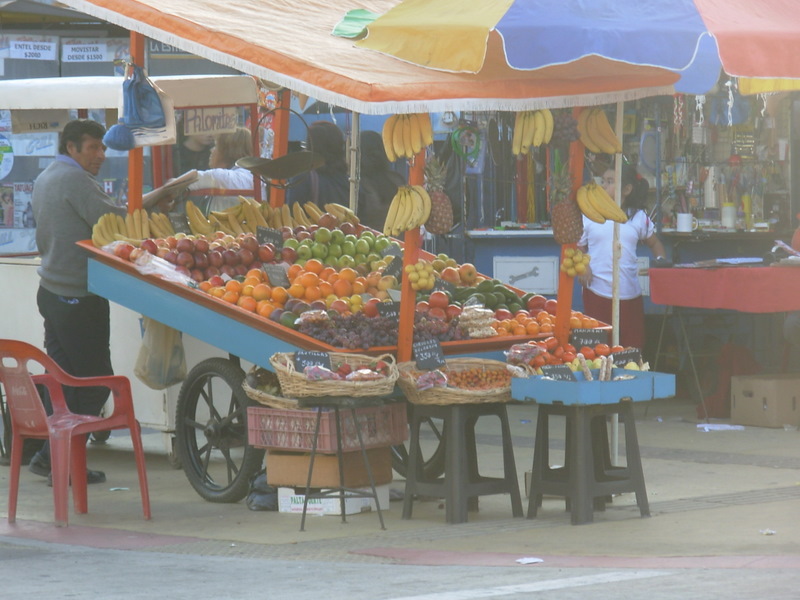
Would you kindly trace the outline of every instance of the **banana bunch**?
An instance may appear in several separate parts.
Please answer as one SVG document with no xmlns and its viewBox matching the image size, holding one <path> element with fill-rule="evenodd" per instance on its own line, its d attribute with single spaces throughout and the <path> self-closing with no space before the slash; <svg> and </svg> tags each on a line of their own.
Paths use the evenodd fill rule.
<svg viewBox="0 0 800 600">
<path fill-rule="evenodd" d="M 150 231 L 151 237 L 164 238 L 175 235 L 175 232 L 167 214 L 154 212 L 150 214 L 149 219 Z"/>
<path fill-rule="evenodd" d="M 399 158 L 412 158 L 424 148 L 433 143 L 433 134 L 430 116 L 426 113 L 392 115 L 385 121 L 382 132 L 382 136 L 385 152 L 392 163 Z"/>
<path fill-rule="evenodd" d="M 191 200 L 187 200 L 185 204 L 185 209 L 189 226 L 190 229 L 193 235 L 208 235 L 214 232 L 215 228 L 202 212 Z"/>
<path fill-rule="evenodd" d="M 587 149 L 596 154 L 600 153 L 611 154 L 622 153 L 622 144 L 616 135 L 607 118 L 605 111 L 600 108 L 587 108 L 582 111 L 578 118 L 578 131 L 582 142 Z"/>
<path fill-rule="evenodd" d="M 332 214 L 338 219 L 340 223 L 349 222 L 355 225 L 360 225 L 360 220 L 354 212 L 348 207 L 335 203 L 327 203 L 323 205 L 327 212 Z"/>
<path fill-rule="evenodd" d="M 591 220 L 598 223 L 604 223 L 608 220 L 624 223 L 628 220 L 627 216 L 606 191 L 600 186 L 595 183 L 590 183 L 578 188 L 576 197 L 577 203 L 582 213 Z"/>
<path fill-rule="evenodd" d="M 232 235 L 239 235 L 245 233 L 256 233 L 258 227 L 269 227 L 270 223 L 265 214 L 272 214 L 264 212 L 264 205 L 251 198 L 239 196 L 239 204 L 227 208 L 219 211 L 211 211 L 207 220 L 213 231 L 220 231 Z M 190 220 L 190 227 L 194 230 Z M 189 211 L 187 206 L 187 216 Z"/>
<path fill-rule="evenodd" d="M 110 212 L 102 215 L 92 229 L 92 242 L 97 247 L 101 247 L 116 241 L 126 241 L 136 246 L 140 245 L 142 240 L 151 237 L 151 219 L 146 210 L 141 208 L 135 210 L 124 217 Z M 168 228 L 172 230 L 171 223 Z"/>
<path fill-rule="evenodd" d="M 549 108 L 533 111 L 522 111 L 516 113 L 515 121 L 512 138 L 512 153 L 517 156 L 523 154 L 528 154 L 530 148 L 549 143 L 552 138 L 554 126 L 553 116 Z"/>
<path fill-rule="evenodd" d="M 428 220 L 431 210 L 431 199 L 426 190 L 421 185 L 400 186 L 390 205 L 383 230 L 384 234 L 394 236 L 422 225 Z"/>
</svg>

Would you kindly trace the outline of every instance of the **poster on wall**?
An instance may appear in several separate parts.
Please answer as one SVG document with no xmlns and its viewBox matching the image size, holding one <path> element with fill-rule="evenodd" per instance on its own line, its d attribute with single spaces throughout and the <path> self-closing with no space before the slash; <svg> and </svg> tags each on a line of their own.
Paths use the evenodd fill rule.
<svg viewBox="0 0 800 600">
<path fill-rule="evenodd" d="M 21 229 L 35 228 L 35 220 L 33 216 L 32 199 L 33 182 L 15 182 L 13 195 L 14 215 L 13 227 Z"/>
<path fill-rule="evenodd" d="M 0 227 L 9 228 L 13 227 L 14 219 L 14 190 L 13 185 L 3 184 L 0 187 Z"/>
<path fill-rule="evenodd" d="M 9 139 L 3 135 L 0 135 L 0 181 L 6 178 L 10 173 L 14 163 L 14 153 L 12 145 Z"/>
</svg>

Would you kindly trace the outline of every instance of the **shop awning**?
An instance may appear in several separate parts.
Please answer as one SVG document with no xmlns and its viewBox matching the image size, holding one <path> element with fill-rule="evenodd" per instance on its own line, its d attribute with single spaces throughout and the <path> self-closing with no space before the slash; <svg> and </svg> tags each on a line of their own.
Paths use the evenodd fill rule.
<svg viewBox="0 0 800 600">
<path fill-rule="evenodd" d="M 400 0 L 287 0 L 220 2 L 216 0 L 61 0 L 62 4 L 151 38 L 321 100 L 365 114 L 385 114 L 397 112 L 435 112 L 447 110 L 516 110 L 529 108 L 592 105 L 673 92 L 671 85 L 679 76 L 662 69 L 588 56 L 569 64 L 551 66 L 531 72 L 512 69 L 506 63 L 501 48 L 490 46 L 485 66 L 477 73 L 442 73 L 355 46 L 353 40 L 332 35 L 332 31 L 350 9 L 362 8 L 381 15 L 397 5 Z"/>
</svg>

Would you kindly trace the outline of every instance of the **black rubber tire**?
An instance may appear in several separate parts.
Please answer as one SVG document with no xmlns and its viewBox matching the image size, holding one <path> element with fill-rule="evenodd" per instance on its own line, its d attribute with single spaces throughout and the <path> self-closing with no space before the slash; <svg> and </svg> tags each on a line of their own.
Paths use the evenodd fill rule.
<svg viewBox="0 0 800 600">
<path fill-rule="evenodd" d="M 438 420 L 428 419 L 428 426 L 433 435 L 439 439 L 438 445 L 432 454 L 428 457 L 423 457 L 423 477 L 427 480 L 436 478 L 444 473 L 445 461 L 445 447 L 442 427 L 442 423 Z M 408 449 L 405 443 L 392 446 L 392 464 L 393 468 L 401 477 L 407 477 L 408 455 Z M 421 437 L 425 435 L 425 430 L 421 429 Z"/>
<path fill-rule="evenodd" d="M 110 438 L 111 432 L 109 431 L 100 431 L 96 432 L 92 432 L 91 436 L 91 444 L 104 444 Z"/>
<path fill-rule="evenodd" d="M 265 450 L 247 445 L 247 406 L 254 404 L 241 387 L 246 373 L 231 360 L 217 357 L 202 361 L 190 371 L 180 390 L 176 411 L 176 449 L 178 457 L 189 482 L 201 497 L 210 502 L 231 503 L 240 501 L 248 494 L 250 478 L 262 467 Z"/>
</svg>

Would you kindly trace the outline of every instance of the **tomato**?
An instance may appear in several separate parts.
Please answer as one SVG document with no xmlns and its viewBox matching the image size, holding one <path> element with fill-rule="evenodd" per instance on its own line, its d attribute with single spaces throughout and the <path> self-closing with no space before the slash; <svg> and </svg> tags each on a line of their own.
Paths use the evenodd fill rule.
<svg viewBox="0 0 800 600">
<path fill-rule="evenodd" d="M 550 299 L 545 302 L 544 310 L 545 309 L 549 314 L 554 315 L 556 314 L 557 306 L 557 300 L 553 299 Z"/>
<path fill-rule="evenodd" d="M 429 305 L 433 308 L 435 307 L 444 309 L 451 303 L 450 298 L 446 292 L 440 290 L 436 290 L 431 293 L 428 300 Z"/>
<path fill-rule="evenodd" d="M 544 354 L 541 354 L 536 356 L 531 360 L 532 367 L 533 366 L 537 368 L 542 366 L 546 364 L 546 359 Z"/>
<path fill-rule="evenodd" d="M 620 352 L 624 350 L 624 347 L 620 345 L 615 345 L 610 348 L 610 353 L 614 354 Z"/>
<path fill-rule="evenodd" d="M 586 360 L 593 360 L 596 356 L 595 350 L 592 347 L 584 346 L 580 348 L 580 352 Z"/>
<path fill-rule="evenodd" d="M 530 298 L 529 298 L 526 304 L 526 308 L 531 311 L 537 311 L 543 309 L 547 300 L 544 296 L 540 295 L 534 295 Z"/>
<path fill-rule="evenodd" d="M 595 345 L 594 349 L 597 356 L 607 356 L 611 353 L 611 349 L 609 345 L 604 343 L 600 343 Z"/>
<path fill-rule="evenodd" d="M 571 363 L 576 357 L 576 353 L 574 352 L 565 351 L 561 357 L 565 363 Z"/>
<path fill-rule="evenodd" d="M 563 345 L 565 353 L 566 352 L 570 352 L 574 354 L 578 353 L 576 349 L 572 344 L 568 343 Z"/>
<path fill-rule="evenodd" d="M 552 351 L 553 355 L 559 358 L 562 358 L 565 353 L 564 347 L 559 345 L 553 350 Z"/>
<path fill-rule="evenodd" d="M 552 351 L 559 346 L 559 342 L 557 338 L 553 336 L 545 338 L 544 343 L 547 350 Z"/>
</svg>

